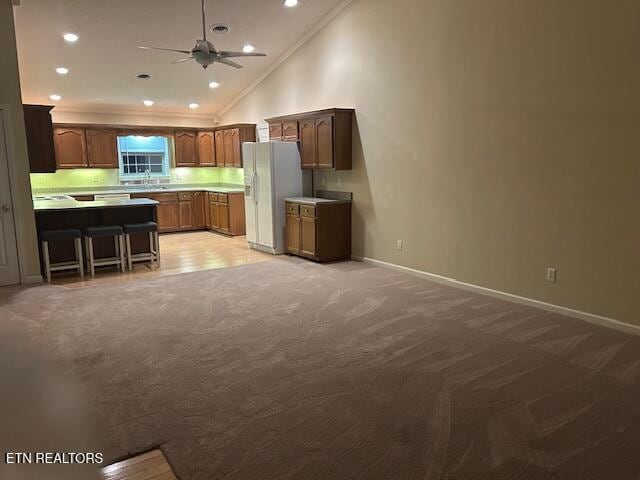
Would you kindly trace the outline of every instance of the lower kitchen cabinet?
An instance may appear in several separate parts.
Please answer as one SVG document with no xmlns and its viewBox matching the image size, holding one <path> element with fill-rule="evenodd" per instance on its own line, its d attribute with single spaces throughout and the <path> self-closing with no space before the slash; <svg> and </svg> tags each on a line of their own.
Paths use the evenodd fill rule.
<svg viewBox="0 0 640 480">
<path fill-rule="evenodd" d="M 351 255 L 351 203 L 347 202 L 321 200 L 313 203 L 290 201 L 285 201 L 286 227 L 286 241 L 288 253 L 312 259 L 318 261 L 331 261 L 349 259 Z"/>
<path fill-rule="evenodd" d="M 132 198 L 148 198 L 158 201 L 157 212 L 159 231 L 163 233 L 207 229 L 232 236 L 245 235 L 245 231 L 244 192 L 222 193 L 196 191 L 198 192 L 167 192 L 161 193 L 153 192 L 132 194 Z"/>
</svg>

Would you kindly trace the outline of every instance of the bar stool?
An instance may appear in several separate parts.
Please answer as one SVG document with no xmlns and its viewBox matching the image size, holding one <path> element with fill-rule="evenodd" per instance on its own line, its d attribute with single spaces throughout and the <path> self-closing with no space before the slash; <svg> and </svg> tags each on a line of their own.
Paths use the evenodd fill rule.
<svg viewBox="0 0 640 480">
<path fill-rule="evenodd" d="M 40 235 L 42 242 L 42 251 L 45 267 L 45 273 L 47 282 L 51 282 L 51 271 L 78 270 L 81 277 L 84 277 L 84 271 L 82 254 L 81 233 L 80 229 L 60 229 L 58 230 L 45 230 L 41 231 Z M 62 241 L 64 240 L 74 240 L 75 261 L 66 262 L 62 262 L 51 264 L 49 254 L 49 242 L 56 241 Z"/>
<path fill-rule="evenodd" d="M 124 235 L 123 228 L 117 224 L 110 226 L 106 226 L 88 227 L 84 229 L 85 245 L 88 267 L 92 276 L 95 276 L 95 267 L 99 266 L 116 265 L 124 272 L 125 270 L 124 243 Z M 111 257 L 96 259 L 94 258 L 93 239 L 102 237 L 114 237 L 115 257 Z"/>
<path fill-rule="evenodd" d="M 125 224 L 123 227 L 125 233 L 126 249 L 126 255 L 127 257 L 129 270 L 132 270 L 132 265 L 134 261 L 151 261 L 152 265 L 155 262 L 160 263 L 160 250 L 158 230 L 158 225 L 154 222 L 150 221 L 148 222 L 133 224 Z M 130 235 L 135 233 L 148 233 L 149 237 L 149 251 L 132 255 Z"/>
</svg>

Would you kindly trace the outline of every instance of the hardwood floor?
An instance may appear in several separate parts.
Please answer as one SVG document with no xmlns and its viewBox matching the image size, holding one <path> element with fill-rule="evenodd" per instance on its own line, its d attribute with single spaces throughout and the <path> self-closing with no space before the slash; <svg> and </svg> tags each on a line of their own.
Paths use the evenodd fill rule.
<svg viewBox="0 0 640 480">
<path fill-rule="evenodd" d="M 250 249 L 244 236 L 240 237 L 228 237 L 208 231 L 195 231 L 182 233 L 164 234 L 160 235 L 161 265 L 153 267 L 148 263 L 136 263 L 133 270 L 122 273 L 111 267 L 105 267 L 97 270 L 94 279 L 86 274 L 83 280 L 76 272 L 55 274 L 51 284 L 72 288 L 90 286 L 98 284 L 111 284 L 127 282 L 135 279 L 146 278 L 152 278 L 183 273 L 248 264 L 272 260 L 273 256 Z"/>
<path fill-rule="evenodd" d="M 161 450 L 154 450 L 143 454 L 105 467 L 100 471 L 102 480 L 177 480 L 177 479 Z"/>
</svg>

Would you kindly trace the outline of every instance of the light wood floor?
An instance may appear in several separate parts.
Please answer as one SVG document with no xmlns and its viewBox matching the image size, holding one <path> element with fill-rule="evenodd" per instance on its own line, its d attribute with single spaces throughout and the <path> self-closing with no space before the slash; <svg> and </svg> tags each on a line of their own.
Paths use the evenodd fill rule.
<svg viewBox="0 0 640 480">
<path fill-rule="evenodd" d="M 160 235 L 161 266 L 153 267 L 148 263 L 134 263 L 134 270 L 121 273 L 112 267 L 105 267 L 96 270 L 96 276 L 93 278 L 86 274 L 83 280 L 77 273 L 59 273 L 52 278 L 52 284 L 73 288 L 103 284 L 110 284 L 126 282 L 143 278 L 154 278 L 162 276 L 254 263 L 272 260 L 273 256 L 253 250 L 249 248 L 245 237 L 228 237 L 208 231 L 189 232 Z"/>
<path fill-rule="evenodd" d="M 100 472 L 102 479 L 107 480 L 177 480 L 163 453 L 159 450 L 153 450 L 153 451 L 119 462 L 103 468 Z"/>
</svg>

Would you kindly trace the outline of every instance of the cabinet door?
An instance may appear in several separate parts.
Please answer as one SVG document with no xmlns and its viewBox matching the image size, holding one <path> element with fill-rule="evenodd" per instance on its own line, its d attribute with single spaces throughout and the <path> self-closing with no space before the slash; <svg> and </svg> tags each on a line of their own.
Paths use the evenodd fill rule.
<svg viewBox="0 0 640 480">
<path fill-rule="evenodd" d="M 229 205 L 227 204 L 219 203 L 219 230 L 229 234 L 230 230 Z"/>
<path fill-rule="evenodd" d="M 86 128 L 87 156 L 89 167 L 96 168 L 115 169 L 119 167 L 117 145 L 117 135 L 115 129 L 104 129 Z"/>
<path fill-rule="evenodd" d="M 160 232 L 169 231 L 174 231 L 179 230 L 180 224 L 180 214 L 178 201 L 174 203 L 161 203 L 157 205 L 158 228 Z"/>
<path fill-rule="evenodd" d="M 283 122 L 282 133 L 282 137 L 284 141 L 294 141 L 294 142 L 298 140 L 298 121 L 287 121 Z"/>
<path fill-rule="evenodd" d="M 293 214 L 286 214 L 286 247 L 287 251 L 296 254 L 300 253 L 300 216 Z"/>
<path fill-rule="evenodd" d="M 334 164 L 334 151 L 333 128 L 333 116 L 319 117 L 315 120 L 316 136 L 316 162 L 318 168 L 333 168 Z"/>
<path fill-rule="evenodd" d="M 282 140 L 283 134 L 283 124 L 281 123 L 271 123 L 273 124 L 269 124 L 269 136 L 270 140 L 275 141 L 273 140 L 277 141 Z"/>
<path fill-rule="evenodd" d="M 300 121 L 300 144 L 301 164 L 302 168 L 315 168 L 317 164 L 316 157 L 316 128 L 314 119 L 309 119 Z"/>
<path fill-rule="evenodd" d="M 233 157 L 234 153 L 233 138 L 233 134 L 231 129 L 228 130 L 224 130 L 224 167 L 233 167 L 234 158 Z"/>
<path fill-rule="evenodd" d="M 214 145 L 214 135 L 212 131 L 208 131 L 204 132 L 198 132 L 197 139 L 198 165 L 201 166 L 211 167 L 216 166 L 215 150 Z"/>
<path fill-rule="evenodd" d="M 51 173 L 55 172 L 57 167 L 56 162 L 52 121 L 50 111 L 53 107 L 49 106 L 31 105 L 23 105 L 25 125 L 30 168 L 30 173 Z"/>
<path fill-rule="evenodd" d="M 193 228 L 193 212 L 192 201 L 179 201 L 179 225 L 180 229 L 189 229 Z"/>
<path fill-rule="evenodd" d="M 205 205 L 205 194 L 202 192 L 195 192 L 193 195 L 192 209 L 193 211 L 193 221 L 192 223 L 194 228 L 203 228 L 206 226 Z"/>
<path fill-rule="evenodd" d="M 58 168 L 82 168 L 87 167 L 87 160 L 86 145 L 85 130 L 80 128 L 74 128 L 56 127 L 54 130 L 54 140 L 56 159 Z"/>
<path fill-rule="evenodd" d="M 197 166 L 197 152 L 196 131 L 175 130 L 175 153 L 176 157 L 175 161 L 176 167 L 192 167 Z"/>
<path fill-rule="evenodd" d="M 231 134 L 233 153 L 233 158 L 232 167 L 242 168 L 242 155 L 241 146 L 240 129 L 231 129 Z"/>
<path fill-rule="evenodd" d="M 209 205 L 210 217 L 210 228 L 215 229 L 220 229 L 220 217 L 219 213 L 220 207 L 219 203 L 216 201 L 210 201 Z"/>
<path fill-rule="evenodd" d="M 314 218 L 300 217 L 301 239 L 301 243 L 300 252 L 305 255 L 315 257 L 316 255 L 316 221 Z"/>
<path fill-rule="evenodd" d="M 215 150 L 216 166 L 221 167 L 225 166 L 225 155 L 224 134 L 224 130 L 219 130 L 214 132 L 215 142 Z"/>
</svg>

